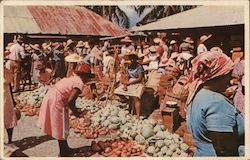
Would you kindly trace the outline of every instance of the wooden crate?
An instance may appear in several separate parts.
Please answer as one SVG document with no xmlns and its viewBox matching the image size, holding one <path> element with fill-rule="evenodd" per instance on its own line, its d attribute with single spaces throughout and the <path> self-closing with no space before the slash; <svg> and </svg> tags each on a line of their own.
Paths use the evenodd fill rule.
<svg viewBox="0 0 250 160">
<path fill-rule="evenodd" d="M 179 114 L 177 109 L 175 108 L 171 108 L 167 107 L 163 109 L 161 114 L 162 114 L 163 123 L 168 130 L 168 131 L 173 133 L 179 126 Z"/>
</svg>

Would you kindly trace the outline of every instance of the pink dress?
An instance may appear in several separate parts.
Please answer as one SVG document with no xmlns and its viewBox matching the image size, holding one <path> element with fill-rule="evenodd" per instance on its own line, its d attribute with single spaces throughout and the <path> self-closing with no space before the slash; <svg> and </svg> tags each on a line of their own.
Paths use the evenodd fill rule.
<svg viewBox="0 0 250 160">
<path fill-rule="evenodd" d="M 51 136 L 56 139 L 61 140 L 67 139 L 67 138 L 69 134 L 69 109 L 67 105 L 68 99 L 70 95 L 73 88 L 77 88 L 81 90 L 81 92 L 84 87 L 85 86 L 80 77 L 74 74 L 73 76 L 66 78 L 61 79 L 60 81 L 56 83 L 53 87 L 49 89 L 43 100 L 40 110 L 40 112 L 38 120 L 38 127 L 45 133 Z"/>
<path fill-rule="evenodd" d="M 14 110 L 14 105 L 9 85 L 11 82 L 11 74 L 9 69 L 4 68 L 4 125 L 5 129 L 12 128 L 16 126 L 17 125 L 17 121 L 16 114 Z"/>
</svg>

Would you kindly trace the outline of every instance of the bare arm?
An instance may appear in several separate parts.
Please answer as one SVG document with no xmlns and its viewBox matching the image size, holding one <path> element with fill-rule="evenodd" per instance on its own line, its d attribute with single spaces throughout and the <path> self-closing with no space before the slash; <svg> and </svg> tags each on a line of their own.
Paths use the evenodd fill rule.
<svg viewBox="0 0 250 160">
<path fill-rule="evenodd" d="M 74 88 L 71 92 L 71 93 L 68 99 L 68 105 L 69 107 L 72 111 L 75 116 L 78 117 L 80 116 L 80 112 L 78 112 L 77 108 L 75 106 L 75 102 L 81 92 L 78 88 Z"/>
<path fill-rule="evenodd" d="M 141 72 L 138 77 L 137 79 L 136 77 L 136 79 L 132 81 L 127 83 L 127 85 L 138 83 L 142 81 L 142 78 L 143 74 Z"/>
<path fill-rule="evenodd" d="M 234 133 L 226 132 L 219 132 L 209 131 L 208 136 L 209 134 L 210 139 L 212 140 L 213 146 L 216 152 L 217 156 L 238 156 L 238 148 L 237 137 Z"/>
</svg>

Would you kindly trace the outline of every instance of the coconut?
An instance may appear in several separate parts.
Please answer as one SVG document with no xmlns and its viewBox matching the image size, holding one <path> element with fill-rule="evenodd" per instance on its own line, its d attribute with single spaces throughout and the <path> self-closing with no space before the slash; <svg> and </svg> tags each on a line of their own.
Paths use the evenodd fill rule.
<svg viewBox="0 0 250 160">
<path fill-rule="evenodd" d="M 154 135 L 154 131 L 151 125 L 147 125 L 143 126 L 141 133 L 143 137 L 144 136 L 146 139 Z"/>
<path fill-rule="evenodd" d="M 154 128 L 154 132 L 156 133 L 160 131 L 161 131 L 161 129 L 160 125 L 156 125 Z"/>
<path fill-rule="evenodd" d="M 180 149 L 183 151 L 187 151 L 189 147 L 187 144 L 183 143 L 180 144 Z"/>
<path fill-rule="evenodd" d="M 141 135 L 136 135 L 135 140 L 140 144 L 144 144 L 145 142 L 145 138 Z"/>
<path fill-rule="evenodd" d="M 151 154 L 151 155 L 155 153 L 155 147 L 153 146 L 149 146 L 147 149 L 147 153 Z"/>
<path fill-rule="evenodd" d="M 116 123 L 119 123 L 119 118 L 116 116 L 111 116 L 110 118 L 110 122 L 118 124 Z"/>
<path fill-rule="evenodd" d="M 165 154 L 166 154 L 167 150 L 168 152 L 168 147 L 167 146 L 163 146 L 161 149 L 161 152 Z"/>
<path fill-rule="evenodd" d="M 172 141 L 168 139 L 165 139 L 164 142 L 166 146 L 170 146 L 172 143 Z"/>
<path fill-rule="evenodd" d="M 160 147 L 158 148 L 162 148 L 164 145 L 164 141 L 162 140 L 158 140 L 157 142 L 156 140 L 155 146 Z"/>
</svg>

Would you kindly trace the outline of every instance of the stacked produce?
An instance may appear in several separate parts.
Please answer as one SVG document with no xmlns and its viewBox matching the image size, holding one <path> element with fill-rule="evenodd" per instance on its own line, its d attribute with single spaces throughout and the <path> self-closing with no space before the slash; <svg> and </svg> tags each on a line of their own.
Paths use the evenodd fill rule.
<svg viewBox="0 0 250 160">
<path fill-rule="evenodd" d="M 92 114 L 96 112 L 102 108 L 106 106 L 112 105 L 111 104 L 115 106 L 124 107 L 124 104 L 121 103 L 117 101 L 114 101 L 110 102 L 110 100 L 107 104 L 103 101 L 99 101 L 95 100 L 96 101 L 90 100 L 86 100 L 88 99 L 78 97 L 76 101 L 76 107 L 82 110 L 86 110 L 90 112 Z"/>
<path fill-rule="evenodd" d="M 98 111 L 103 106 L 102 102 L 98 101 L 89 100 L 82 98 L 78 97 L 76 100 L 76 107 L 82 110 L 86 110 L 90 112 L 90 113 L 94 113 Z"/>
<path fill-rule="evenodd" d="M 25 104 L 25 103 L 35 107 L 40 107 L 42 102 L 43 98 L 45 95 L 49 87 L 47 86 L 41 86 L 41 87 L 32 91 L 28 92 L 25 92 L 21 93 L 18 97 L 17 95 L 17 100 L 18 100 L 20 104 Z"/>
<path fill-rule="evenodd" d="M 24 92 L 20 93 L 20 95 L 16 96 L 17 108 L 22 111 L 25 112 L 25 115 L 30 116 L 38 115 L 39 113 L 39 109 L 41 105 L 43 98 L 45 95 L 49 87 L 47 86 L 41 86 L 41 87 L 32 91 Z"/>
<path fill-rule="evenodd" d="M 187 144 L 183 143 L 183 139 L 179 135 L 170 133 L 166 130 L 164 125 L 157 124 L 157 122 L 153 120 L 145 119 L 138 119 L 134 116 L 130 115 L 129 112 L 114 105 L 110 105 L 100 110 L 93 115 L 91 119 L 92 123 L 97 126 L 99 125 L 113 129 L 119 129 L 122 138 L 134 139 L 140 144 L 146 146 L 147 153 L 151 156 L 161 157 L 162 156 L 188 156 L 187 152 L 189 147 Z"/>
<path fill-rule="evenodd" d="M 74 132 L 80 134 L 87 139 L 94 139 L 98 137 L 99 136 L 108 134 L 111 131 L 107 128 L 106 128 L 99 126 L 91 126 L 91 122 L 89 118 L 89 117 L 86 116 L 85 118 L 77 118 L 74 116 L 70 116 L 70 127 L 74 129 Z"/>
<path fill-rule="evenodd" d="M 92 141 L 91 146 L 92 151 L 97 152 L 106 157 L 124 157 L 137 156 L 141 156 L 141 157 L 146 155 L 143 150 L 144 150 L 143 146 L 140 145 L 135 141 L 127 139 L 118 139 L 114 140 L 110 140 L 95 142 L 97 141 Z"/>
</svg>

